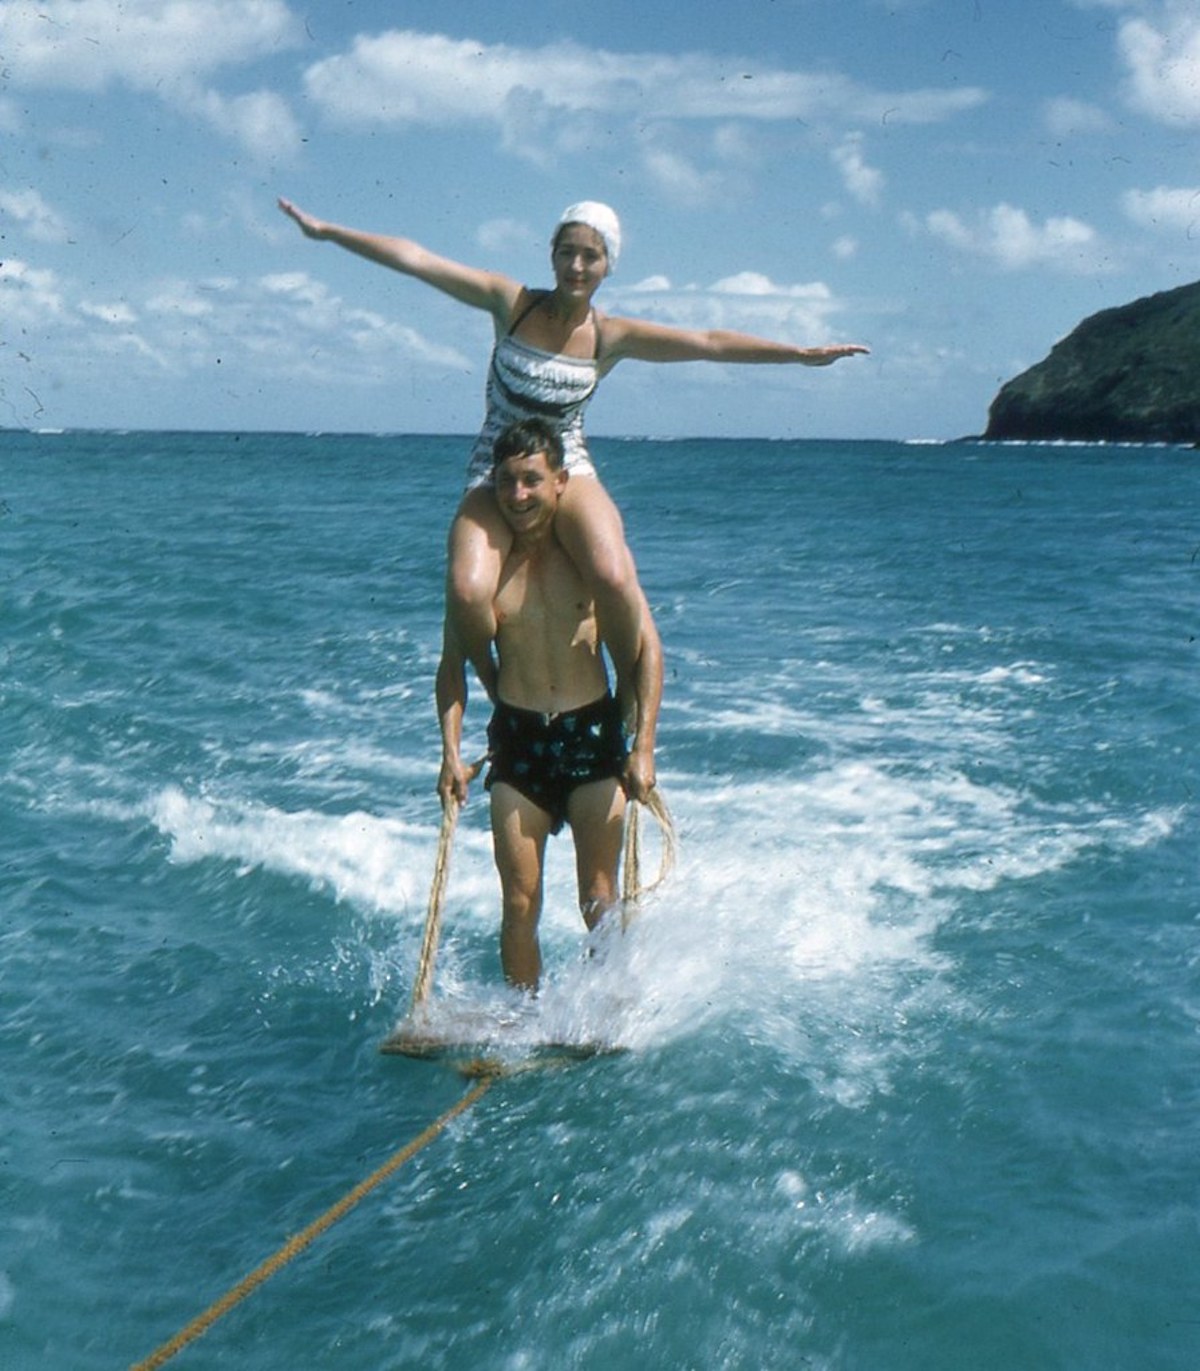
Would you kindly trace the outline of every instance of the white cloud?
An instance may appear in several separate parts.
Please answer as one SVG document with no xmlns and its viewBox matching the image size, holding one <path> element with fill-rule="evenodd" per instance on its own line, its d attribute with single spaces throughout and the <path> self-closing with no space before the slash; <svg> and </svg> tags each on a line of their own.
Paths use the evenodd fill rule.
<svg viewBox="0 0 1200 1371">
<path fill-rule="evenodd" d="M 1120 11 L 1127 13 L 1132 10 L 1143 10 L 1161 3 L 1161 0 L 1068 0 L 1069 4 L 1075 8 L 1084 10 L 1097 9 Z"/>
<path fill-rule="evenodd" d="M 499 254 L 518 249 L 525 249 L 536 243 L 545 245 L 548 251 L 550 241 L 539 237 L 525 224 L 511 218 L 502 217 L 486 221 L 476 232 L 476 240 L 481 248 L 491 254 Z"/>
<path fill-rule="evenodd" d="M 127 327 L 137 321 L 137 316 L 127 303 L 119 302 L 108 304 L 94 304 L 82 301 L 78 306 L 80 313 L 87 317 L 109 325 Z"/>
<path fill-rule="evenodd" d="M 348 124 L 416 124 L 434 126 L 490 123 L 505 126 L 515 107 L 523 106 L 525 119 L 533 108 L 576 114 L 599 112 L 643 121 L 654 118 L 720 120 L 870 119 L 914 123 L 936 122 L 981 104 L 987 97 L 977 88 L 877 93 L 835 73 L 770 70 L 744 60 L 703 55 L 612 52 L 565 42 L 534 48 L 453 39 L 437 34 L 393 30 L 375 36 L 359 35 L 348 51 L 310 65 L 304 79 L 309 94 L 332 118 Z"/>
<path fill-rule="evenodd" d="M 926 216 L 922 226 L 936 238 L 959 251 L 984 258 L 1007 271 L 1042 267 L 1084 273 L 1105 269 L 1108 264 L 1098 236 L 1090 226 L 1074 218 L 1063 216 L 1049 218 L 1040 226 L 1034 223 L 1024 211 L 1005 203 L 979 212 L 970 223 L 950 210 L 937 210 Z"/>
<path fill-rule="evenodd" d="M 117 356 L 126 372 L 143 367 L 147 376 L 184 376 L 210 369 L 217 359 L 245 377 L 303 379 L 315 385 L 354 386 L 395 374 L 397 368 L 471 371 L 464 354 L 376 311 L 349 307 L 322 283 L 303 272 L 277 273 L 254 279 L 221 278 L 148 280 L 116 302 L 90 300 L 78 283 L 11 258 L 0 264 L 0 312 L 11 340 L 20 328 L 31 338 L 25 350 L 66 361 Z"/>
<path fill-rule="evenodd" d="M 214 306 L 211 301 L 200 297 L 195 286 L 187 282 L 178 281 L 161 283 L 154 294 L 145 301 L 145 309 L 148 315 L 172 317 L 176 319 L 198 319 L 213 314 Z"/>
<path fill-rule="evenodd" d="M 239 143 L 253 155 L 264 160 L 274 157 L 287 158 L 299 148 L 302 135 L 286 101 L 275 93 L 264 91 L 228 98 L 214 90 L 197 90 L 181 91 L 179 103 L 191 112 L 204 118 L 217 131 Z"/>
<path fill-rule="evenodd" d="M 1160 186 L 1150 190 L 1129 190 L 1121 197 L 1122 208 L 1128 218 L 1141 226 L 1156 229 L 1180 230 L 1200 239 L 1200 188 L 1173 188 Z"/>
<path fill-rule="evenodd" d="M 232 97 L 204 87 L 203 80 L 223 68 L 254 62 L 297 44 L 303 28 L 282 0 L 147 0 L 44 0 L 40 3 L 0 0 L 0 29 L 4 32 L 10 84 L 15 88 L 47 87 L 92 92 L 118 84 L 153 95 L 190 116 L 202 118 L 219 132 L 238 141 L 257 156 L 283 155 L 299 144 L 298 128 L 283 98 L 266 90 Z"/>
<path fill-rule="evenodd" d="M 34 326 L 62 321 L 66 314 L 60 280 L 53 271 L 35 268 L 20 260 L 10 258 L 0 262 L 0 318 L 4 319 L 7 333 L 11 337 L 16 326 Z"/>
<path fill-rule="evenodd" d="M 651 277 L 633 286 L 613 291 L 613 313 L 625 308 L 637 316 L 680 327 L 701 329 L 716 328 L 731 329 L 813 345 L 830 340 L 832 320 L 844 307 L 825 283 L 815 282 L 788 285 L 776 283 L 760 272 L 744 271 L 704 287 L 673 287 L 666 277 Z"/>
<path fill-rule="evenodd" d="M 1127 73 L 1121 90 L 1130 106 L 1157 121 L 1175 126 L 1200 124 L 1200 11 L 1195 0 L 1070 0 L 1077 9 L 1106 9 L 1118 13 L 1116 46 L 1118 58 Z"/>
<path fill-rule="evenodd" d="M 714 154 L 722 161 L 741 165 L 758 164 L 761 159 L 752 141 L 747 135 L 745 124 L 723 124 L 714 131 L 712 142 Z"/>
<path fill-rule="evenodd" d="M 632 132 L 640 165 L 645 177 L 668 199 L 681 206 L 692 208 L 743 198 L 747 192 L 744 180 L 746 170 L 761 164 L 755 127 L 749 124 L 687 125 L 659 118 L 643 125 L 639 122 Z"/>
<path fill-rule="evenodd" d="M 1126 90 L 1131 105 L 1164 124 L 1200 125 L 1200 15 L 1193 0 L 1168 0 L 1157 20 L 1131 17 L 1120 25 L 1117 48 L 1128 70 Z"/>
<path fill-rule="evenodd" d="M 4 29 L 11 84 L 97 91 L 117 81 L 145 91 L 175 79 L 193 80 L 199 74 L 266 56 L 298 41 L 302 28 L 282 0 L 174 0 L 168 5 L 155 0 L 6 0 L 0 4 L 0 28 Z"/>
<path fill-rule="evenodd" d="M 641 155 L 643 168 L 653 182 L 668 198 L 681 205 L 699 206 L 717 200 L 724 180 L 718 171 L 703 171 L 681 153 L 662 147 L 643 147 Z"/>
<path fill-rule="evenodd" d="M 787 286 L 777 285 L 768 277 L 761 273 L 750 271 L 744 271 L 719 280 L 709 288 L 716 294 L 800 299 L 826 301 L 831 298 L 828 287 L 818 282 Z"/>
<path fill-rule="evenodd" d="M 691 53 L 617 52 L 565 42 L 533 47 L 456 39 L 437 33 L 394 30 L 357 36 L 344 51 L 311 64 L 303 77 L 308 96 L 331 122 L 350 127 L 434 128 L 473 127 L 497 137 L 503 150 L 543 169 L 619 147 L 622 159 L 635 158 L 643 180 L 677 205 L 699 208 L 742 193 L 745 170 L 760 163 L 756 132 L 768 123 L 839 128 L 851 123 L 926 123 L 945 120 L 982 103 L 987 95 L 977 88 L 879 92 L 834 71 L 778 70 L 734 56 Z M 836 156 L 849 191 L 861 203 L 876 203 L 883 177 L 863 159 L 860 142 L 852 139 Z"/>
<path fill-rule="evenodd" d="M 203 208 L 192 208 L 181 213 L 179 217 L 180 228 L 187 237 L 201 238 L 220 233 L 233 233 L 243 240 L 251 238 L 274 245 L 285 244 L 291 248 L 294 241 L 294 230 L 277 212 L 271 199 L 262 195 L 258 187 L 249 183 L 233 183 L 224 187 L 217 195 L 204 201 Z"/>
<path fill-rule="evenodd" d="M 1108 114 L 1098 106 L 1066 97 L 1057 97 L 1046 102 L 1043 115 L 1048 131 L 1057 138 L 1065 138 L 1107 131 L 1112 127 L 1112 121 Z"/>
<path fill-rule="evenodd" d="M 861 204 L 873 207 L 879 204 L 884 183 L 883 173 L 868 165 L 863 154 L 863 139 L 861 133 L 849 133 L 831 153 L 832 160 L 840 172 L 848 193 Z"/>
<path fill-rule="evenodd" d="M 71 238 L 66 222 L 44 199 L 35 188 L 21 190 L 0 190 L 0 215 L 19 224 L 27 237 L 36 242 L 49 243 L 65 243 Z"/>
<path fill-rule="evenodd" d="M 671 290 L 671 282 L 667 276 L 659 274 L 654 274 L 636 283 L 623 287 L 623 292 L 627 295 L 631 292 L 641 292 L 654 293 L 667 292 Z"/>
<path fill-rule="evenodd" d="M 859 246 L 858 240 L 852 236 L 844 235 L 836 239 L 831 246 L 831 253 L 840 260 L 848 260 L 857 254 Z"/>
<path fill-rule="evenodd" d="M 145 337 L 127 330 L 96 340 L 95 345 L 99 351 L 104 351 L 114 356 L 119 356 L 125 352 L 131 351 L 152 362 L 157 370 L 164 372 L 175 372 L 179 369 L 174 358 L 167 352 L 153 346 Z"/>
<path fill-rule="evenodd" d="M 469 372 L 470 364 L 460 351 L 433 342 L 409 327 L 389 320 L 378 312 L 348 306 L 322 283 L 303 272 L 273 273 L 258 280 L 257 287 L 266 299 L 283 308 L 289 320 L 288 329 L 294 344 L 302 344 L 297 332 L 306 333 L 326 352 L 337 348 L 339 338 L 350 353 L 391 355 L 394 363 L 404 361 Z"/>
<path fill-rule="evenodd" d="M 339 302 L 322 282 L 317 281 L 304 271 L 290 271 L 270 274 L 259 278 L 259 285 L 268 295 L 287 298 L 289 302 L 324 311 L 336 310 Z M 324 317 L 315 321 L 320 324 L 332 322 L 333 316 L 326 313 Z"/>
</svg>

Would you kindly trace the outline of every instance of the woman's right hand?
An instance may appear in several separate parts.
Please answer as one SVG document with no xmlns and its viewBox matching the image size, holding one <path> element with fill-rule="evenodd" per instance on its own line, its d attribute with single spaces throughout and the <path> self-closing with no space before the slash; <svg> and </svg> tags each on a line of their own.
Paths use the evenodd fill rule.
<svg viewBox="0 0 1200 1371">
<path fill-rule="evenodd" d="M 306 213 L 287 199 L 280 197 L 277 203 L 281 211 L 293 220 L 307 237 L 319 240 L 326 236 L 328 227 L 325 223 Z"/>
</svg>

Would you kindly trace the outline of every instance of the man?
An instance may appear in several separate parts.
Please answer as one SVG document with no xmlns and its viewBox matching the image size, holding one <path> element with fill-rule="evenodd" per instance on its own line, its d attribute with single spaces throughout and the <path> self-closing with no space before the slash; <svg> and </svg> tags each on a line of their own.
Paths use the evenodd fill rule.
<svg viewBox="0 0 1200 1371">
<path fill-rule="evenodd" d="M 643 629 L 634 682 L 637 730 L 627 751 L 620 709 L 611 692 L 598 635 L 594 605 L 575 566 L 555 537 L 553 519 L 568 482 L 560 438 L 550 425 L 533 418 L 507 427 L 496 440 L 493 466 L 497 502 L 514 541 L 502 569 L 495 604 L 498 669 L 495 708 L 488 732 L 491 764 L 488 777 L 495 858 L 502 887 L 501 963 L 508 982 L 531 992 L 539 985 L 540 957 L 537 929 L 542 906 L 545 848 L 548 837 L 569 822 L 573 833 L 580 910 L 590 931 L 618 901 L 617 871 L 622 842 L 626 795 L 644 802 L 655 785 L 654 745 L 662 685 L 661 646 L 643 596 Z M 462 727 L 467 698 L 466 658 L 459 644 L 447 638 L 437 676 L 437 700 L 444 756 L 438 788 L 444 803 L 465 801 L 472 774 L 461 760 Z"/>
</svg>

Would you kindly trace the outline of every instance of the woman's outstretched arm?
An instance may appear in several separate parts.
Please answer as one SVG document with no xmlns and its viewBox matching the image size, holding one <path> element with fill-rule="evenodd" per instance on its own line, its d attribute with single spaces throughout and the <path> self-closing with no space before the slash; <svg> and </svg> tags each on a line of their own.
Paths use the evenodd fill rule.
<svg viewBox="0 0 1200 1371">
<path fill-rule="evenodd" d="M 282 197 L 277 201 L 281 211 L 294 221 L 306 236 L 317 241 L 331 242 L 366 259 L 422 281 L 466 304 L 504 318 L 510 313 L 521 290 L 518 283 L 500 273 L 474 268 L 436 254 L 411 239 L 367 232 L 318 219 Z"/>
<path fill-rule="evenodd" d="M 723 329 L 687 330 L 629 318 L 605 317 L 602 327 L 602 360 L 609 367 L 624 358 L 655 362 L 707 361 L 748 364 L 797 364 L 811 366 L 826 366 L 844 357 L 867 353 L 870 349 L 858 344 L 840 344 L 817 347 L 805 347 Z"/>
</svg>

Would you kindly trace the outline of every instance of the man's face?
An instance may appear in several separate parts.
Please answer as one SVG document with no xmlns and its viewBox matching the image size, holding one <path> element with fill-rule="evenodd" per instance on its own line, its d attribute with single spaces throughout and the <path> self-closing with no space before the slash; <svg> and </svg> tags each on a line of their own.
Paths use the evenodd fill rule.
<svg viewBox="0 0 1200 1371">
<path fill-rule="evenodd" d="M 567 480 L 565 470 L 551 468 L 544 453 L 538 452 L 511 457 L 498 466 L 495 473 L 496 495 L 503 517 L 515 534 L 526 535 L 550 527 Z"/>
</svg>

